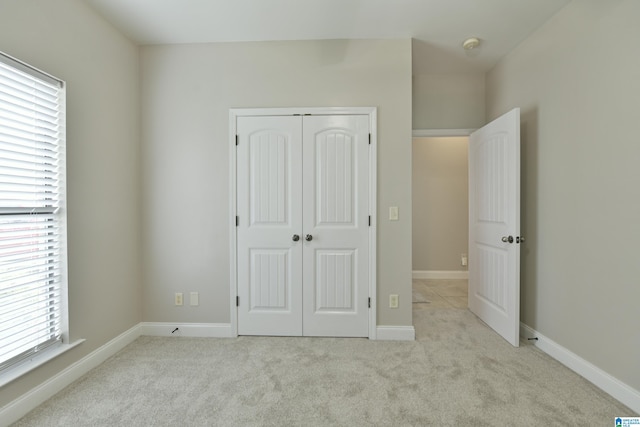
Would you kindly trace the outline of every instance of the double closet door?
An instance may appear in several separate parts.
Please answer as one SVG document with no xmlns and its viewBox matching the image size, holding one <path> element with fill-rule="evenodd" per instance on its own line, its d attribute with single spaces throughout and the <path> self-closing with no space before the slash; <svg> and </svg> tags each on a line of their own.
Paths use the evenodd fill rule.
<svg viewBox="0 0 640 427">
<path fill-rule="evenodd" d="M 368 337 L 369 211 L 369 120 L 368 115 L 315 115 L 311 116 L 262 116 L 237 118 L 237 254 L 238 334 L 243 335 Z"/>
</svg>

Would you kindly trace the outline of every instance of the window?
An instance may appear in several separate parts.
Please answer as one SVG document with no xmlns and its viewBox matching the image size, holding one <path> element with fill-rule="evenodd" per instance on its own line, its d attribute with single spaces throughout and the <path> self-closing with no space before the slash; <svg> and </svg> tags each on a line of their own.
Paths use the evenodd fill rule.
<svg viewBox="0 0 640 427">
<path fill-rule="evenodd" d="M 66 292 L 65 209 L 65 92 L 64 83 L 0 52 L 0 373 L 45 349 L 61 343 L 67 332 Z"/>
</svg>

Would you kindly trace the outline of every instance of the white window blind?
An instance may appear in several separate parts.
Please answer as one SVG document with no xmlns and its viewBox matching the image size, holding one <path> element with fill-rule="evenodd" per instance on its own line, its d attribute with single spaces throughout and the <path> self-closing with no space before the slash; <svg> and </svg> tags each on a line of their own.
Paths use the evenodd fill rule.
<svg viewBox="0 0 640 427">
<path fill-rule="evenodd" d="M 64 152 L 65 98 L 64 85 L 59 81 L 12 58 L 0 53 L 0 372 L 46 348 L 60 342 L 66 323 L 66 312 L 62 302 L 66 300 L 66 286 L 63 281 L 65 256 L 63 249 L 65 222 L 63 213 L 64 203 Z"/>
</svg>

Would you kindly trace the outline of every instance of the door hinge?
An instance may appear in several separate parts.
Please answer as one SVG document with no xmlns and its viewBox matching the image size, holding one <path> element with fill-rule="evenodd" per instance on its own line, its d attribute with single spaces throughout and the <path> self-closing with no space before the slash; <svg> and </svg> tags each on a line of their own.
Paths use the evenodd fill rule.
<svg viewBox="0 0 640 427">
<path fill-rule="evenodd" d="M 368 138 L 368 142 L 370 146 L 371 144 L 371 133 L 369 133 Z"/>
<path fill-rule="evenodd" d="M 368 301 L 368 308 L 371 308 L 371 299 L 369 296 Z"/>
<path fill-rule="evenodd" d="M 236 227 L 239 226 L 239 216 L 236 216 Z"/>
<path fill-rule="evenodd" d="M 368 225 L 371 226 L 371 216 L 369 216 L 368 219 Z"/>
<path fill-rule="evenodd" d="M 237 135 L 235 135 L 235 145 L 238 146 L 239 144 L 239 136 Z"/>
<path fill-rule="evenodd" d="M 239 296 L 237 296 L 236 299 L 236 305 L 238 308 L 239 304 Z"/>
</svg>

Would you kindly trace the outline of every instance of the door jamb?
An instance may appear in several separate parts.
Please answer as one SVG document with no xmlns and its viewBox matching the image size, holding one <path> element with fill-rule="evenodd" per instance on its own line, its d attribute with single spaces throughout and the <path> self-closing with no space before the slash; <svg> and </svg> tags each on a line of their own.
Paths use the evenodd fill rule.
<svg viewBox="0 0 640 427">
<path fill-rule="evenodd" d="M 229 110 L 229 131 L 228 140 L 230 152 L 229 175 L 230 206 L 229 211 L 230 247 L 230 295 L 229 299 L 231 336 L 236 338 L 238 334 L 236 299 L 237 295 L 237 241 L 236 226 L 237 204 L 237 187 L 236 183 L 237 167 L 237 153 L 236 149 L 237 117 L 258 116 L 320 115 L 367 115 L 369 119 L 369 126 L 371 137 L 369 155 L 369 213 L 371 217 L 371 224 L 369 228 L 369 278 L 368 289 L 371 302 L 368 315 L 369 325 L 369 339 L 375 340 L 377 329 L 377 252 L 377 234 L 376 230 L 377 218 L 377 107 L 321 107 L 299 108 L 233 108 Z"/>
</svg>

